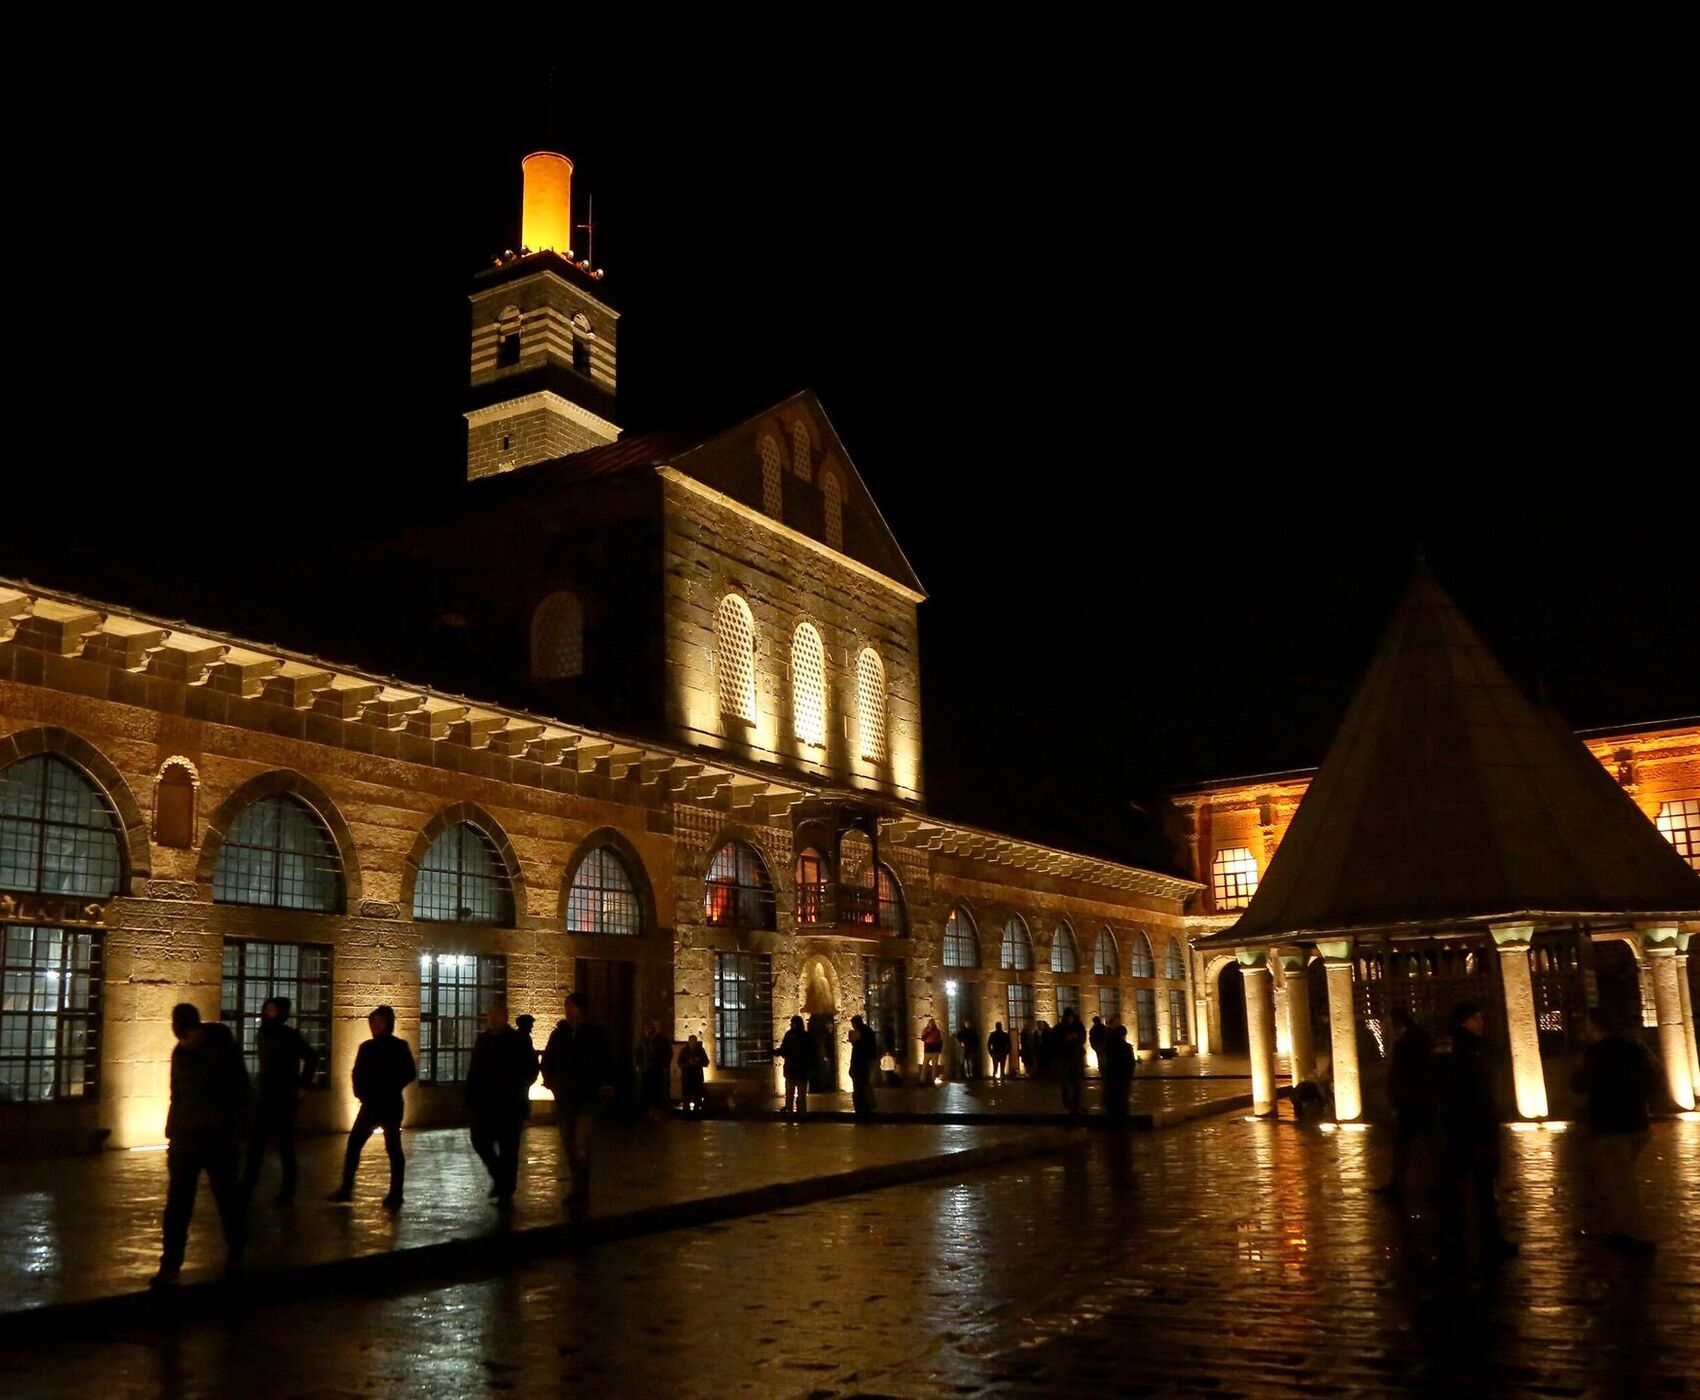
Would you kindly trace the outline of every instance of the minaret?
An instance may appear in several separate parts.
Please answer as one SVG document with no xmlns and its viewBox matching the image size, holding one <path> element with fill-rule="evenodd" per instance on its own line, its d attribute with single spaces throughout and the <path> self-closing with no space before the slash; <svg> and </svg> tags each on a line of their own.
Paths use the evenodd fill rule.
<svg viewBox="0 0 1700 1400">
<path fill-rule="evenodd" d="M 490 476 L 613 442 L 621 432 L 612 420 L 616 382 L 616 312 L 605 299 L 601 270 L 575 257 L 571 195 L 572 163 L 565 155 L 539 151 L 524 158 L 521 247 L 475 277 L 471 300 L 470 398 L 468 412 L 468 480 Z"/>
</svg>

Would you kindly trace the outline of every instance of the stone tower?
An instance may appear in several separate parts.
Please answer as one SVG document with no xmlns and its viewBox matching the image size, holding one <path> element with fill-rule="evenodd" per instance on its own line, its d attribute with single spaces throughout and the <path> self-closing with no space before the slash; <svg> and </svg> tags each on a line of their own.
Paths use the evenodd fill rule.
<svg viewBox="0 0 1700 1400">
<path fill-rule="evenodd" d="M 616 311 L 606 302 L 601 271 L 575 256 L 571 193 L 572 162 L 561 154 L 537 152 L 525 157 L 521 249 L 476 276 L 471 294 L 470 398 L 467 412 L 469 481 L 611 443 L 621 432 L 612 420 L 616 382 Z"/>
</svg>

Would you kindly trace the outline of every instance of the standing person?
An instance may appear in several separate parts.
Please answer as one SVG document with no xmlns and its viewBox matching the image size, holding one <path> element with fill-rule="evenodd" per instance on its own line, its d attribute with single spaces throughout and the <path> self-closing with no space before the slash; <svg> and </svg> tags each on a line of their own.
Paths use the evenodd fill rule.
<svg viewBox="0 0 1700 1400">
<path fill-rule="evenodd" d="M 671 1039 L 664 1033 L 659 1020 L 651 1020 L 646 1025 L 642 1045 L 641 1083 L 643 1100 L 647 1110 L 653 1114 L 664 1115 L 670 1106 L 670 1075 L 673 1056 Z"/>
<path fill-rule="evenodd" d="M 777 1052 L 783 1063 L 783 1075 L 785 1087 L 785 1116 L 793 1121 L 800 1121 L 805 1114 L 809 1082 L 814 1072 L 815 1051 L 812 1039 L 805 1027 L 802 1015 L 793 1015 Z"/>
<path fill-rule="evenodd" d="M 327 1199 L 340 1203 L 350 1202 L 361 1154 L 374 1129 L 381 1128 L 390 1171 L 388 1192 L 381 1202 L 386 1209 L 395 1210 L 402 1206 L 405 1164 L 400 1138 L 400 1128 L 404 1110 L 403 1090 L 418 1077 L 409 1044 L 395 1035 L 395 1012 L 389 1005 L 379 1005 L 368 1015 L 370 1037 L 358 1050 L 352 1073 L 352 1088 L 361 1105 L 347 1141 L 341 1185 Z"/>
<path fill-rule="evenodd" d="M 876 1034 L 859 1014 L 852 1017 L 848 1038 L 851 1048 L 849 1071 L 852 1084 L 853 1108 L 857 1117 L 865 1117 L 873 1108 L 871 1080 L 880 1055 Z"/>
<path fill-rule="evenodd" d="M 1088 1035 L 1088 1042 L 1094 1059 L 1098 1064 L 1102 1074 L 1105 1041 L 1107 1033 L 1101 1017 L 1093 1016 Z"/>
<path fill-rule="evenodd" d="M 1035 1024 L 1035 1060 L 1037 1072 L 1040 1076 L 1049 1076 L 1053 1067 L 1053 1058 L 1052 1029 L 1048 1022 L 1042 1019 Z"/>
<path fill-rule="evenodd" d="M 533 1036 L 535 1017 L 529 1014 L 523 1014 L 514 1018 L 515 1029 L 523 1036 L 531 1067 L 531 1082 L 535 1082 L 538 1076 L 538 1056 Z M 531 1099 L 528 1091 L 524 1101 L 522 1116 L 526 1121 L 531 1118 Z"/>
<path fill-rule="evenodd" d="M 1124 1025 L 1116 1024 L 1112 1029 L 1107 1026 L 1100 1053 L 1100 1066 L 1103 1079 L 1104 1111 L 1106 1118 L 1114 1122 L 1123 1123 L 1127 1122 L 1129 1093 L 1135 1072 L 1135 1056 Z"/>
<path fill-rule="evenodd" d="M 200 1174 L 206 1171 L 220 1217 L 227 1250 L 226 1277 L 238 1274 L 246 1241 L 245 1200 L 238 1178 L 238 1150 L 249 1112 L 249 1080 L 244 1061 L 229 1028 L 221 1023 L 203 1024 L 196 1006 L 183 1002 L 172 1009 L 172 1029 L 177 1042 L 170 1060 L 170 1101 L 166 1123 L 168 1192 L 163 1218 L 163 1245 L 158 1272 L 151 1278 L 149 1287 L 169 1287 L 179 1281 Z"/>
<path fill-rule="evenodd" d="M 562 1156 L 568 1169 L 569 1191 L 562 1202 L 574 1224 L 582 1221 L 587 1215 L 590 1179 L 590 1148 L 593 1116 L 601 1105 L 614 1096 L 612 1061 L 606 1031 L 588 1019 L 588 997 L 576 990 L 564 1002 L 564 1016 L 552 1033 L 541 1058 L 544 1084 L 554 1093 Z"/>
<path fill-rule="evenodd" d="M 980 1037 L 970 1021 L 964 1020 L 960 1025 L 955 1037 L 960 1048 L 962 1059 L 963 1078 L 967 1081 L 976 1081 L 979 1077 Z"/>
<path fill-rule="evenodd" d="M 1518 1246 L 1502 1235 L 1495 1189 L 1499 1158 L 1500 1117 L 1491 1088 L 1483 1043 L 1484 1017 L 1475 1003 L 1461 1002 L 1451 1012 L 1452 1046 L 1441 1082 L 1440 1110 L 1445 1137 L 1445 1192 L 1453 1245 L 1462 1246 L 1467 1195 L 1475 1201 L 1478 1235 L 1485 1258 L 1508 1258 L 1518 1253 Z"/>
<path fill-rule="evenodd" d="M 1031 1078 L 1034 1072 L 1034 1043 L 1036 1035 L 1033 1027 L 1024 1025 L 1019 1029 L 1017 1038 L 1018 1048 L 1017 1053 L 1022 1075 Z"/>
<path fill-rule="evenodd" d="M 1011 1043 L 1009 1035 L 1004 1029 L 1002 1022 L 997 1021 L 994 1030 L 987 1038 L 986 1047 L 991 1060 L 991 1080 L 995 1083 L 1007 1078 L 1007 1064 Z"/>
<path fill-rule="evenodd" d="M 1087 1043 L 1087 1031 L 1076 1012 L 1070 1007 L 1064 1014 L 1052 1037 L 1056 1044 L 1056 1056 L 1061 1082 L 1063 1106 L 1070 1117 L 1082 1113 L 1082 1101 Z"/>
<path fill-rule="evenodd" d="M 286 997 L 271 997 L 262 1004 L 260 1024 L 256 1033 L 258 1079 L 254 1113 L 242 1185 L 245 1199 L 251 1199 L 260 1173 L 265 1146 L 270 1139 L 276 1139 L 282 1174 L 281 1186 L 274 1203 L 280 1207 L 292 1203 L 297 1181 L 297 1162 L 294 1143 L 297 1103 L 314 1079 L 320 1056 L 295 1027 L 287 1024 L 292 1002 Z"/>
<path fill-rule="evenodd" d="M 944 1042 L 943 1032 L 938 1026 L 934 1017 L 929 1016 L 920 1037 L 922 1049 L 922 1085 L 934 1085 L 938 1082 L 940 1058 Z"/>
<path fill-rule="evenodd" d="M 708 1053 L 695 1034 L 691 1034 L 679 1053 L 678 1062 L 680 1070 L 682 1097 L 682 1109 L 687 1116 L 700 1116 L 704 1107 L 704 1072 L 709 1063 Z"/>
<path fill-rule="evenodd" d="M 528 1039 L 509 1024 L 506 1000 L 497 999 L 487 1008 L 485 1029 L 479 1034 L 472 1049 L 465 1088 L 471 1121 L 471 1144 L 493 1180 L 489 1197 L 507 1208 L 517 1188 L 518 1155 L 530 1084 L 538 1077 L 538 1067 Z"/>
<path fill-rule="evenodd" d="M 1586 1047 L 1572 1080 L 1572 1088 L 1587 1098 L 1585 1222 L 1579 1233 L 1602 1236 L 1609 1245 L 1631 1255 L 1652 1254 L 1657 1245 L 1637 1233 L 1639 1199 L 1635 1181 L 1635 1165 L 1650 1139 L 1649 1101 L 1656 1093 L 1657 1075 L 1645 1047 L 1618 1034 L 1610 1016 L 1602 1007 L 1589 1009 L 1585 1026 Z"/>
<path fill-rule="evenodd" d="M 1403 1007 L 1392 1010 L 1391 1018 L 1399 1031 L 1390 1056 L 1388 1091 L 1395 1114 L 1392 1167 L 1389 1181 L 1373 1190 L 1396 1205 L 1403 1201 L 1413 1144 L 1430 1133 L 1434 1114 L 1433 1047 L 1430 1037 Z"/>
</svg>

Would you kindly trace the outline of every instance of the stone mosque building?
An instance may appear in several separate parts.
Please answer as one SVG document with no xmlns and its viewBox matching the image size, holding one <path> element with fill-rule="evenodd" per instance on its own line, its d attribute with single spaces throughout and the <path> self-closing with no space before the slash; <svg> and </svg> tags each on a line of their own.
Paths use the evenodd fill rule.
<svg viewBox="0 0 1700 1400">
<path fill-rule="evenodd" d="M 373 579 L 408 605 L 376 624 L 303 598 L 287 605 L 324 624 L 309 653 L 229 623 L 220 599 L 184 622 L 0 576 L 0 1152 L 142 1146 L 162 1139 L 174 1002 L 238 1025 L 249 1050 L 262 999 L 289 995 L 302 1031 L 328 1052 L 302 1128 L 341 1129 L 349 1119 L 348 1075 L 371 1006 L 388 1002 L 420 1057 L 410 1123 L 452 1122 L 481 1008 L 497 993 L 547 1027 L 577 987 L 628 1053 L 647 1021 L 704 1041 L 725 1091 L 774 1087 L 773 1046 L 794 1011 L 839 1047 L 850 1015 L 866 1014 L 897 1068 L 913 1068 L 921 1026 L 1055 1023 L 1064 1008 L 1124 1020 L 1142 1057 L 1249 1049 L 1267 1101 L 1276 1050 L 1310 1064 L 1310 1019 L 1295 1053 L 1287 964 L 1229 933 L 1281 845 L 1311 775 L 1286 774 L 1217 783 L 1175 795 L 1176 875 L 1070 852 L 929 816 L 924 803 L 917 614 L 925 593 L 820 405 L 806 392 L 745 420 L 628 438 L 616 424 L 618 317 L 596 268 L 573 254 L 570 160 L 544 152 L 526 158 L 521 249 L 476 276 L 472 290 L 466 485 L 436 518 L 342 560 L 328 590 L 358 598 Z M 1700 721 L 1582 737 L 1663 839 L 1700 866 Z M 1664 1023 L 1670 1005 L 1641 967 L 1686 964 L 1687 923 L 1642 938 L 1632 919 L 1587 966 L 1600 987 Z"/>
</svg>

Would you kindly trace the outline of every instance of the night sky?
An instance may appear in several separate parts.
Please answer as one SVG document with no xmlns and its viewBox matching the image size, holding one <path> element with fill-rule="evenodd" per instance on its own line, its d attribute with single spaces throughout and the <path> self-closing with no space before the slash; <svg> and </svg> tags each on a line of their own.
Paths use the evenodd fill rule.
<svg viewBox="0 0 1700 1400">
<path fill-rule="evenodd" d="M 1433 82 L 1421 89 L 1080 83 L 1044 98 L 1004 75 L 945 90 L 919 64 L 794 86 L 783 66 L 738 74 L 568 63 L 553 104 L 579 197 L 595 196 L 597 257 L 621 313 L 619 422 L 630 432 L 765 406 L 804 386 L 815 389 L 931 595 L 921 611 L 928 801 L 949 816 L 1147 860 L 1158 859 L 1148 812 L 1166 784 L 1315 763 L 1420 552 L 1519 680 L 1579 726 L 1700 712 L 1700 566 L 1696 562 L 1687 127 L 1658 86 Z M 544 84 L 515 76 L 508 99 L 468 103 L 465 72 L 398 82 L 354 61 L 324 70 L 111 77 L 100 143 L 48 139 L 17 158 L 43 227 L 16 310 L 44 355 L 20 385 L 8 503 L 49 512 L 47 529 L 5 529 L 0 571 L 109 597 L 167 571 L 204 578 L 213 626 L 230 591 L 283 588 L 344 534 L 378 532 L 463 485 L 467 278 L 517 237 L 520 156 L 546 139 Z"/>
</svg>

